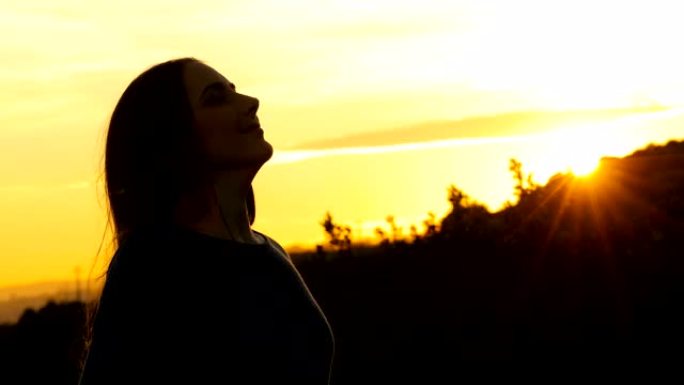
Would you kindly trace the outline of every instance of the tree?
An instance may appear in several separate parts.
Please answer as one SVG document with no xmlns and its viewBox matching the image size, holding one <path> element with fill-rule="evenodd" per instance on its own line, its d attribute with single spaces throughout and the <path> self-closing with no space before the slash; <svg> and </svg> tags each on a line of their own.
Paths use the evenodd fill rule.
<svg viewBox="0 0 684 385">
<path fill-rule="evenodd" d="M 469 201 L 469 197 L 461 190 L 452 184 L 448 189 L 448 200 L 452 206 L 452 211 L 457 211 L 458 209 L 467 207 Z"/>
<path fill-rule="evenodd" d="M 403 238 L 403 232 L 402 228 L 397 225 L 394 216 L 391 215 L 386 217 L 386 221 L 388 224 L 391 230 L 392 238 L 392 242 L 395 243 L 401 241 Z"/>
<path fill-rule="evenodd" d="M 515 184 L 514 189 L 519 202 L 540 186 L 534 181 L 532 172 L 527 175 L 526 176 L 523 170 L 522 163 L 514 158 L 511 158 L 509 162 L 509 169 L 513 175 L 514 180 Z"/>
<path fill-rule="evenodd" d="M 350 226 L 346 226 L 335 223 L 331 214 L 327 212 L 321 224 L 329 239 L 329 244 L 338 251 L 347 251 L 351 249 L 352 240 L 351 239 L 351 234 L 352 230 Z"/>
<path fill-rule="evenodd" d="M 424 220 L 423 221 L 423 225 L 425 229 L 424 233 L 426 237 L 430 237 L 436 235 L 439 230 L 439 228 L 436 219 L 436 215 L 432 212 L 428 212 L 428 218 Z"/>
</svg>

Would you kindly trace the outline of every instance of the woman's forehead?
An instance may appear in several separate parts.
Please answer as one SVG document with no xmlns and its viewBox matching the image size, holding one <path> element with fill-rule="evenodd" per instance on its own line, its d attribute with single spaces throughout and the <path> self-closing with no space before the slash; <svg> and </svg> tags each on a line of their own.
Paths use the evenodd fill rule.
<svg viewBox="0 0 684 385">
<path fill-rule="evenodd" d="M 224 82 L 227 84 L 232 84 L 227 78 L 210 66 L 197 62 L 187 63 L 184 69 L 184 76 L 187 90 L 190 95 L 199 95 L 206 86 L 216 82 Z"/>
</svg>

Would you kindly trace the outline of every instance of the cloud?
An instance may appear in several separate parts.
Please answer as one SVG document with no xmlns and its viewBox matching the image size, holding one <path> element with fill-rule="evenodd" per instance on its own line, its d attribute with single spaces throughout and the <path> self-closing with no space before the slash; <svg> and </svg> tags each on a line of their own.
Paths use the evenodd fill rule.
<svg viewBox="0 0 684 385">
<path fill-rule="evenodd" d="M 282 164 L 293 163 L 320 157 L 347 155 L 363 155 L 424 150 L 433 149 L 492 144 L 509 143 L 529 141 L 539 139 L 533 135 L 519 135 L 521 136 L 503 137 L 487 137 L 437 140 L 432 141 L 383 145 L 362 147 L 346 147 L 329 149 L 311 150 L 290 150 L 276 151 L 270 163 L 277 164 Z"/>
<path fill-rule="evenodd" d="M 75 181 L 71 182 L 56 184 L 28 184 L 0 185 L 0 192 L 20 192 L 33 193 L 48 192 L 56 190 L 78 190 L 92 187 L 94 182 L 88 181 Z"/>
<path fill-rule="evenodd" d="M 561 126 L 588 124 L 595 124 L 611 121 L 621 117 L 625 117 L 647 115 L 668 110 L 660 107 L 648 107 L 650 108 L 626 109 L 587 110 L 547 112 L 519 112 L 488 116 L 468 118 L 462 120 L 431 122 L 388 130 L 370 132 L 308 142 L 293 146 L 290 150 L 320 150 L 377 147 L 386 147 L 406 145 L 411 146 L 424 142 L 438 143 L 456 143 L 479 144 L 487 140 L 498 140 L 502 138 L 510 138 L 545 132 Z"/>
</svg>

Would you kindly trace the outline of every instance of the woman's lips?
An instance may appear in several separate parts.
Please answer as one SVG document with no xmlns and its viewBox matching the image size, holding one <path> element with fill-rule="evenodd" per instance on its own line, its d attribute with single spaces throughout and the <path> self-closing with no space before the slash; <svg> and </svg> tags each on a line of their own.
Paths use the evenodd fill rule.
<svg viewBox="0 0 684 385">
<path fill-rule="evenodd" d="M 263 133 L 263 131 L 259 123 L 254 123 L 245 127 L 244 129 L 240 130 L 240 132 L 244 134 L 249 133 L 255 131 L 259 131 Z"/>
</svg>

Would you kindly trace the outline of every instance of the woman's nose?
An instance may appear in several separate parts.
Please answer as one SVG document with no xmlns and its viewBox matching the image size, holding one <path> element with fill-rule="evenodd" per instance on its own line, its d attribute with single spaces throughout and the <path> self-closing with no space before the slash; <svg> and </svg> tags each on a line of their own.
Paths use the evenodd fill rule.
<svg viewBox="0 0 684 385">
<path fill-rule="evenodd" d="M 249 96 L 248 97 L 248 107 L 247 114 L 250 116 L 255 116 L 259 107 L 259 100 L 256 98 Z"/>
</svg>

